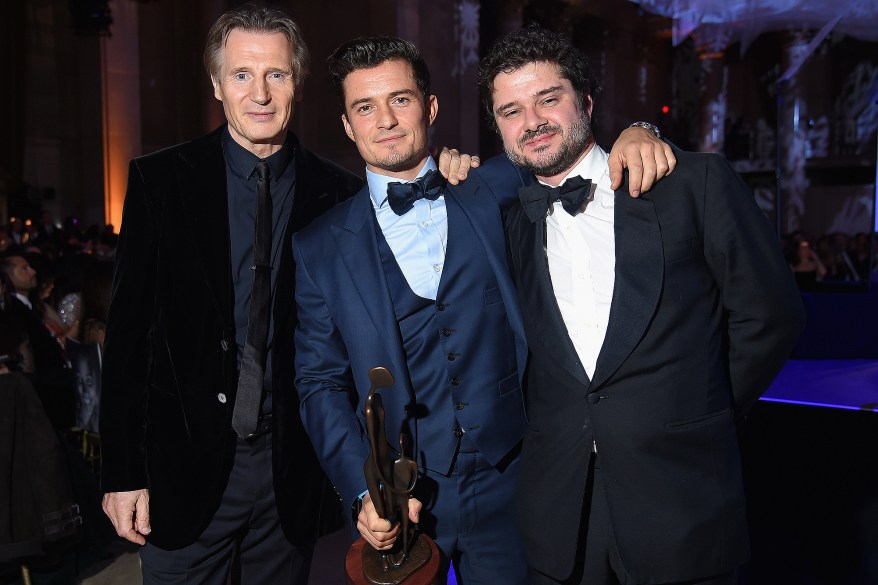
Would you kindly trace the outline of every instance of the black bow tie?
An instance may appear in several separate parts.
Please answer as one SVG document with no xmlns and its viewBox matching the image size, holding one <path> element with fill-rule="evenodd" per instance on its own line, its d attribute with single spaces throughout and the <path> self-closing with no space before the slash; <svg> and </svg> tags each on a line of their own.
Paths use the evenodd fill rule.
<svg viewBox="0 0 878 585">
<path fill-rule="evenodd" d="M 392 210 L 398 215 L 403 215 L 413 208 L 415 201 L 424 198 L 431 200 L 435 200 L 440 196 L 446 180 L 436 170 L 432 170 L 416 180 L 408 183 L 394 182 L 388 183 L 388 202 Z"/>
<path fill-rule="evenodd" d="M 551 187 L 538 183 L 518 188 L 519 197 L 525 212 L 532 223 L 545 218 L 550 207 L 557 201 L 561 201 L 564 209 L 571 215 L 575 215 L 589 196 L 591 189 L 591 180 L 577 176 L 569 179 L 558 187 Z"/>
</svg>

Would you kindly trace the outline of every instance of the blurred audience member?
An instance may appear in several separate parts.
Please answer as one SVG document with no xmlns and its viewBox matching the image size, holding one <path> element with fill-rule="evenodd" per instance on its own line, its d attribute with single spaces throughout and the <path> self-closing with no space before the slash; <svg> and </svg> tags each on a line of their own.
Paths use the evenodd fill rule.
<svg viewBox="0 0 878 585">
<path fill-rule="evenodd" d="M 791 240 L 788 252 L 788 260 L 796 279 L 797 284 L 800 290 L 811 291 L 816 289 L 817 283 L 823 280 L 827 271 L 814 249 L 806 238 L 793 236 Z"/>
<path fill-rule="evenodd" d="M 0 266 L 8 279 L 11 294 L 7 298 L 6 309 L 24 324 L 34 360 L 32 381 L 41 399 L 47 414 L 55 427 L 59 429 L 66 429 L 73 425 L 74 417 L 74 395 L 75 389 L 73 373 L 60 345 L 55 338 L 44 325 L 42 316 L 29 297 L 37 285 L 37 274 L 23 254 L 17 250 L 8 251 L 0 260 Z"/>
</svg>

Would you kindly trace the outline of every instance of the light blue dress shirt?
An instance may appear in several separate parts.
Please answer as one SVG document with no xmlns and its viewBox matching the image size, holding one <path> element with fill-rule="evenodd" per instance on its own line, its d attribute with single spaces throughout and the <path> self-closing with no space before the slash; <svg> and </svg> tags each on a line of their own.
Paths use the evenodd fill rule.
<svg viewBox="0 0 878 585">
<path fill-rule="evenodd" d="M 445 257 L 448 236 L 447 211 L 443 195 L 432 201 L 423 198 L 415 202 L 413 209 L 401 216 L 396 215 L 387 202 L 387 184 L 391 182 L 408 182 L 375 173 L 367 169 L 366 175 L 372 202 L 380 228 L 408 284 L 415 293 L 424 298 L 435 300 L 441 278 Z M 430 156 L 419 172 L 418 177 L 438 168 Z"/>
</svg>

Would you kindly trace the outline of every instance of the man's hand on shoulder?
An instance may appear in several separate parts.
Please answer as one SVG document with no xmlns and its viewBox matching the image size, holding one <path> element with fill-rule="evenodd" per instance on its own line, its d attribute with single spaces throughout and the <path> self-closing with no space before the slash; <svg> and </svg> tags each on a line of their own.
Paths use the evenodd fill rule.
<svg viewBox="0 0 878 585">
<path fill-rule="evenodd" d="M 460 153 L 457 149 L 449 149 L 444 146 L 437 160 L 438 169 L 442 176 L 447 179 L 449 183 L 455 185 L 466 179 L 471 168 L 477 168 L 480 164 L 479 156 Z"/>
<path fill-rule="evenodd" d="M 146 541 L 144 537 L 151 532 L 149 509 L 149 492 L 146 488 L 134 491 L 120 492 L 112 492 L 104 494 L 102 505 L 104 513 L 109 517 L 118 535 L 136 544 L 145 545 Z"/>
<path fill-rule="evenodd" d="M 629 192 L 632 197 L 637 197 L 643 192 L 649 191 L 657 181 L 670 174 L 676 166 L 676 159 L 670 147 L 652 132 L 641 127 L 631 127 L 624 130 L 613 146 L 609 154 L 609 161 L 611 184 L 612 190 L 619 189 L 623 180 L 623 168 L 629 168 Z"/>
</svg>

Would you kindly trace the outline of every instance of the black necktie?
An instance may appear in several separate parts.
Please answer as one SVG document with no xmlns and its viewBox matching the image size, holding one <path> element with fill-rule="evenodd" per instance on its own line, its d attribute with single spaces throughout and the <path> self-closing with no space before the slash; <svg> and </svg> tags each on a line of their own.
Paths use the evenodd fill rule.
<svg viewBox="0 0 878 585">
<path fill-rule="evenodd" d="M 423 176 L 412 182 L 407 183 L 395 182 L 388 183 L 388 202 L 392 210 L 398 215 L 403 215 L 413 208 L 414 202 L 423 198 L 435 200 L 440 196 L 445 180 L 440 173 L 432 169 Z"/>
<path fill-rule="evenodd" d="M 589 196 L 591 189 L 591 180 L 577 176 L 569 179 L 558 187 L 551 187 L 536 182 L 527 186 L 519 187 L 518 192 L 524 211 L 532 223 L 545 218 L 550 207 L 557 201 L 561 201 L 564 209 L 571 215 L 575 215 Z"/>
<path fill-rule="evenodd" d="M 232 427 L 240 437 L 247 438 L 255 432 L 262 400 L 267 340 L 271 310 L 271 269 L 270 262 L 272 238 L 272 204 L 269 181 L 269 164 L 263 160 L 256 163 L 257 183 L 257 204 L 255 228 L 255 241 L 253 250 L 254 266 L 250 269 L 254 270 L 245 346 L 242 359 L 235 404 L 232 420 Z"/>
</svg>

